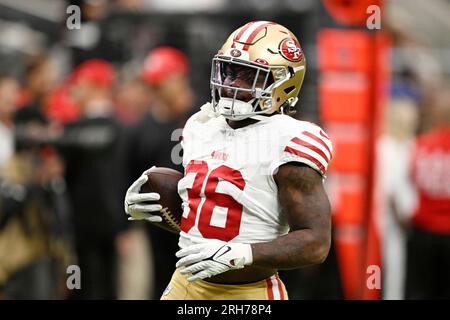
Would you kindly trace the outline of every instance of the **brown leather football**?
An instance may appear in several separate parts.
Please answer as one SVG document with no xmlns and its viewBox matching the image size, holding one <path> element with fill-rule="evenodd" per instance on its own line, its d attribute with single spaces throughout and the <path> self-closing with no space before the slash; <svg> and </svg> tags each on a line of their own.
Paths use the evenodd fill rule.
<svg viewBox="0 0 450 320">
<path fill-rule="evenodd" d="M 153 224 L 173 233 L 179 233 L 180 231 L 182 211 L 182 201 L 178 193 L 178 181 L 183 178 L 183 174 L 173 169 L 162 167 L 154 167 L 146 171 L 146 175 L 148 176 L 148 181 L 141 188 L 141 193 L 154 192 L 159 193 L 161 198 L 158 202 L 163 208 L 159 213 L 163 220 L 162 222 Z"/>
</svg>

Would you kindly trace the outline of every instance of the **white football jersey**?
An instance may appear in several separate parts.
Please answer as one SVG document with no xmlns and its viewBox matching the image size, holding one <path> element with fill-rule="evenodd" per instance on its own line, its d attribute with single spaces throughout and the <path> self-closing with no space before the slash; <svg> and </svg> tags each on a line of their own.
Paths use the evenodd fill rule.
<svg viewBox="0 0 450 320">
<path fill-rule="evenodd" d="M 183 212 L 179 246 L 183 248 L 208 238 L 213 238 L 225 241 L 251 243 L 270 241 L 289 232 L 289 226 L 278 202 L 277 187 L 273 176 L 279 166 L 288 162 L 300 162 L 309 166 L 325 176 L 328 164 L 332 156 L 332 147 L 328 136 L 317 126 L 311 123 L 297 120 L 286 115 L 275 115 L 239 129 L 232 129 L 227 123 L 225 117 L 219 116 L 211 119 L 206 122 L 198 120 L 197 113 L 190 118 L 183 130 L 183 165 L 185 169 L 184 178 L 179 181 L 178 190 L 183 202 Z"/>
</svg>

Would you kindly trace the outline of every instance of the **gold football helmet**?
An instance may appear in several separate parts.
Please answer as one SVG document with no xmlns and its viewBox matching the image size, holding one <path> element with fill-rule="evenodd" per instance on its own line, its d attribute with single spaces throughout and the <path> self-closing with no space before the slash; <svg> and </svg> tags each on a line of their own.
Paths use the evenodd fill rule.
<svg viewBox="0 0 450 320">
<path fill-rule="evenodd" d="M 254 21 L 246 24 L 233 32 L 222 47 L 214 57 L 212 63 L 211 82 L 213 109 L 228 119 L 240 120 L 260 114 L 271 114 L 275 112 L 283 113 L 293 108 L 296 104 L 305 73 L 305 57 L 297 39 L 289 29 L 274 22 L 262 21 Z"/>
</svg>

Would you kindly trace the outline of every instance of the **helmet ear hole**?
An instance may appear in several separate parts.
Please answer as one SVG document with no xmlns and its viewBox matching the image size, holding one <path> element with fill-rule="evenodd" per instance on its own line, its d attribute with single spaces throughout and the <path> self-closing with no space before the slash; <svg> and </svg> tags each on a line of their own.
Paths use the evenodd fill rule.
<svg viewBox="0 0 450 320">
<path fill-rule="evenodd" d="M 295 86 L 291 86 L 289 87 L 284 89 L 284 92 L 288 95 L 292 93 L 295 89 Z"/>
</svg>

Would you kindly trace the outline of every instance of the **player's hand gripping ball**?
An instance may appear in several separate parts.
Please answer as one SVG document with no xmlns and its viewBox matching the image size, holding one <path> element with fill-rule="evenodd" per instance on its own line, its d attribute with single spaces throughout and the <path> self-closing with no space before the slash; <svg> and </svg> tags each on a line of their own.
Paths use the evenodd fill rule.
<svg viewBox="0 0 450 320">
<path fill-rule="evenodd" d="M 147 170 L 131 185 L 126 194 L 125 199 L 125 211 L 130 216 L 127 220 L 145 220 L 153 223 L 159 227 L 174 233 L 179 233 L 181 224 L 182 206 L 182 201 L 178 194 L 178 182 L 183 176 L 183 174 L 173 169 L 160 167 L 153 167 Z"/>
</svg>

